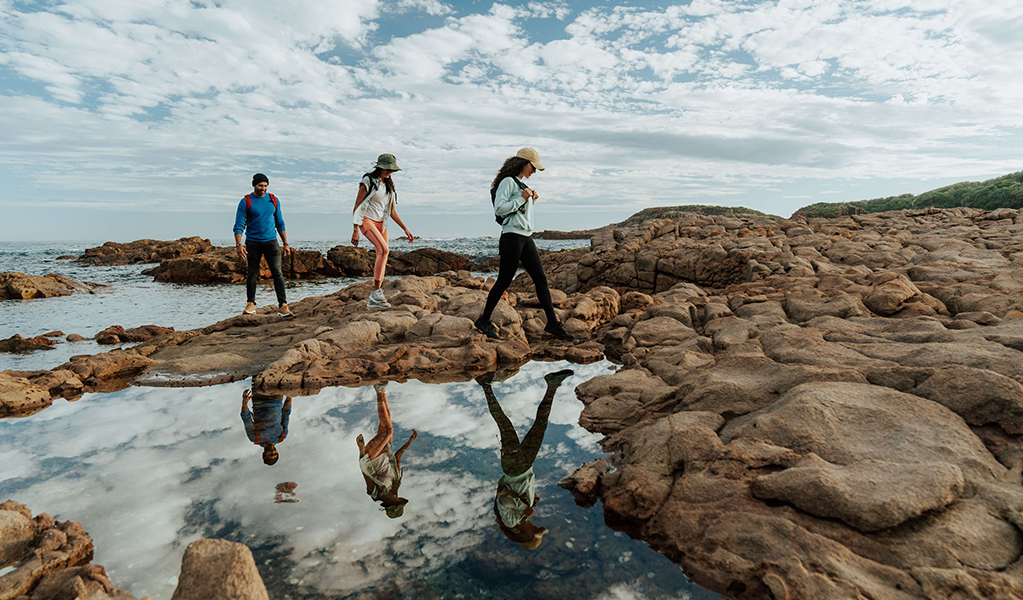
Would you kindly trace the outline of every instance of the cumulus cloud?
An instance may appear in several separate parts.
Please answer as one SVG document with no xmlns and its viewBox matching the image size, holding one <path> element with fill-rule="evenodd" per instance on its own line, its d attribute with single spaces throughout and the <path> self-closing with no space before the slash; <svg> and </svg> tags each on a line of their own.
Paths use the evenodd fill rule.
<svg viewBox="0 0 1023 600">
<path fill-rule="evenodd" d="M 993 175 L 1012 169 L 1018 156 L 1018 99 L 1023 93 L 1018 61 L 1002 60 L 1023 50 L 1016 32 L 1023 21 L 1023 7 L 1009 0 L 988 3 L 824 0 L 791 3 L 697 0 L 689 4 L 579 7 L 565 2 L 459 4 L 428 0 L 404 0 L 388 5 L 372 0 L 292 7 L 273 2 L 171 2 L 159 4 L 93 1 L 39 5 L 7 3 L 0 17 L 0 73 L 15 84 L 0 95 L 0 158 L 18 169 L 16 187 L 28 192 L 14 201 L 42 206 L 66 203 L 69 189 L 84 205 L 146 207 L 166 203 L 168 172 L 198 202 L 178 210 L 221 210 L 219 198 L 237 196 L 237 172 L 272 168 L 299 211 L 336 213 L 343 185 L 354 186 L 366 163 L 382 151 L 396 152 L 408 167 L 401 174 L 416 191 L 402 199 L 409 215 L 429 214 L 440 201 L 457 212 L 486 213 L 479 197 L 500 161 L 522 145 L 539 147 L 551 166 L 542 179 L 553 223 L 584 201 L 598 214 L 654 204 L 758 199 L 767 179 L 785 188 L 823 181 Z M 87 171 L 96 185 L 86 189 L 63 173 Z M 652 172 L 659 183 L 637 200 L 634 191 Z M 415 15 L 429 16 L 417 29 Z M 404 19 L 397 30 L 389 19 Z"/>
</svg>

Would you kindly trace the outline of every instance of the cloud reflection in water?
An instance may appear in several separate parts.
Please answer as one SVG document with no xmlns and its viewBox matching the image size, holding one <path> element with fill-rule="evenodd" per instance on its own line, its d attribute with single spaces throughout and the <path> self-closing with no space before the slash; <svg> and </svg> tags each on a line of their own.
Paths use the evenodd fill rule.
<svg viewBox="0 0 1023 600">
<path fill-rule="evenodd" d="M 294 398 L 287 437 L 277 447 L 281 459 L 273 466 L 264 465 L 258 447 L 248 440 L 239 415 L 239 401 L 249 382 L 194 389 L 131 388 L 114 394 L 88 395 L 73 403 L 62 401 L 30 418 L 0 420 L 0 434 L 6 442 L 0 454 L 0 494 L 61 519 L 79 520 L 97 544 L 94 562 L 104 565 L 113 581 L 138 596 L 171 597 L 185 545 L 201 537 L 224 537 L 250 545 L 271 596 L 339 594 L 398 586 L 450 592 L 490 582 L 492 597 L 512 596 L 530 585 L 537 597 L 556 597 L 561 587 L 603 571 L 614 580 L 599 585 L 628 584 L 629 597 L 713 597 L 687 585 L 676 567 L 659 555 L 603 526 L 599 510 L 582 510 L 555 483 L 579 465 L 601 455 L 594 436 L 576 425 L 581 405 L 572 393 L 576 384 L 607 371 L 608 363 L 570 366 L 577 372 L 557 392 L 543 447 L 535 463 L 538 495 L 537 520 L 551 530 L 543 545 L 530 556 L 499 533 L 493 514 L 494 491 L 502 474 L 497 429 L 478 383 L 435 384 L 390 382 L 387 391 L 396 442 L 403 443 L 415 428 L 420 435 L 404 457 L 401 495 L 409 500 L 402 517 L 390 520 L 368 496 L 358 463 L 357 435 L 373 436 L 377 426 L 374 388 L 329 388 L 314 396 Z M 569 364 L 533 362 L 505 382 L 493 384 L 504 411 L 522 436 L 531 423 L 546 386 L 543 376 Z M 275 502 L 281 482 L 296 482 L 287 497 L 298 502 Z M 611 560 L 631 551 L 634 563 Z"/>
</svg>

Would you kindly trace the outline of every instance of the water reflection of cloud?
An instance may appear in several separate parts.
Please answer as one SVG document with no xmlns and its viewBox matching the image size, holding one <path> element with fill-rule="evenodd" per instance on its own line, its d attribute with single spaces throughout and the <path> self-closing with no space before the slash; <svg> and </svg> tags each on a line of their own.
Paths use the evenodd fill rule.
<svg viewBox="0 0 1023 600">
<path fill-rule="evenodd" d="M 434 385 L 411 381 L 387 387 L 397 447 L 416 429 L 420 434 L 403 459 L 405 474 L 400 493 L 410 500 L 402 519 L 388 519 L 367 495 L 358 466 L 357 435 L 372 436 L 377 427 L 372 389 L 330 388 L 315 396 L 294 398 L 288 437 L 278 445 L 281 460 L 271 468 L 261 462 L 260 449 L 247 440 L 239 415 L 244 382 L 199 389 L 130 389 L 108 395 L 87 395 L 75 403 L 60 402 L 32 418 L 0 424 L 18 443 L 0 451 L 3 466 L 0 490 L 37 511 L 81 522 L 96 541 L 96 562 L 104 565 L 115 582 L 139 595 L 170 598 L 185 545 L 200 536 L 235 529 L 254 541 L 281 538 L 296 562 L 290 577 L 321 589 L 355 589 L 404 570 L 438 569 L 493 533 L 492 496 L 501 471 L 496 427 L 476 382 Z M 581 406 L 572 391 L 576 384 L 605 371 L 602 365 L 573 366 L 577 374 L 565 382 L 557 395 L 549 424 L 568 431 L 568 439 L 544 447 L 540 456 L 551 458 L 561 471 L 573 467 L 570 454 L 595 451 L 595 437 L 574 427 Z M 494 389 L 505 411 L 522 434 L 530 426 L 546 386 L 542 375 L 565 367 L 567 363 L 529 363 L 509 382 L 495 382 Z M 276 485 L 286 480 L 298 483 L 295 504 L 273 502 Z M 557 480 L 561 473 L 541 473 L 539 479 Z"/>
</svg>

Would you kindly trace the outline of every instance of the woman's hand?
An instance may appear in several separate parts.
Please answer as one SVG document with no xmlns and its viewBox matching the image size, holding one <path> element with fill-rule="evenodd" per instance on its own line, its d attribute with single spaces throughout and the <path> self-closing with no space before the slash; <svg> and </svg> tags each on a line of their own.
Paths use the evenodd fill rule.
<svg viewBox="0 0 1023 600">
<path fill-rule="evenodd" d="M 359 237 L 359 232 L 358 228 L 355 228 L 352 235 L 351 240 L 353 246 L 358 246 L 360 235 Z"/>
<path fill-rule="evenodd" d="M 412 244 L 415 239 L 413 235 L 409 230 L 405 229 L 404 231 L 408 239 L 408 243 Z"/>
</svg>

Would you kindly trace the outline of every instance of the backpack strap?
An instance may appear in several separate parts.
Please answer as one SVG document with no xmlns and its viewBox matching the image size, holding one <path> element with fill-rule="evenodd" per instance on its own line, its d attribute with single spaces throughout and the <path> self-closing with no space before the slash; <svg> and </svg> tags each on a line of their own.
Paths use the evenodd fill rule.
<svg viewBox="0 0 1023 600">
<path fill-rule="evenodd" d="M 252 200 L 251 194 L 246 194 L 244 198 L 246 202 L 246 210 L 247 216 L 251 212 Z M 275 214 L 279 208 L 277 199 L 271 192 L 269 195 L 272 202 L 275 208 Z"/>
<path fill-rule="evenodd" d="M 501 217 L 497 217 L 495 214 L 496 221 L 503 226 L 511 217 L 514 213 Z M 490 189 L 492 204 L 496 207 L 496 196 L 497 186 Z M 529 187 L 518 179 L 510 176 L 522 191 Z M 516 212 L 524 212 L 528 201 L 525 201 Z"/>
</svg>

